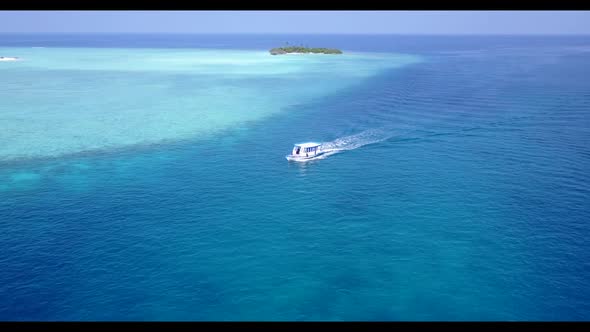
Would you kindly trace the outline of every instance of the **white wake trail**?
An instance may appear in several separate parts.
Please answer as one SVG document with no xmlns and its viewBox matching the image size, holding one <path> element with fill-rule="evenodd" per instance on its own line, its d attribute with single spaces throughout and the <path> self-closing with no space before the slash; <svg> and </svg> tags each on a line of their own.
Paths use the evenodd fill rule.
<svg viewBox="0 0 590 332">
<path fill-rule="evenodd" d="M 371 129 L 352 135 L 338 138 L 330 142 L 326 142 L 322 143 L 322 150 L 326 153 L 321 157 L 326 157 L 333 154 L 345 151 L 353 150 L 367 145 L 381 142 L 394 136 L 393 132 L 387 131 L 383 129 Z"/>
</svg>

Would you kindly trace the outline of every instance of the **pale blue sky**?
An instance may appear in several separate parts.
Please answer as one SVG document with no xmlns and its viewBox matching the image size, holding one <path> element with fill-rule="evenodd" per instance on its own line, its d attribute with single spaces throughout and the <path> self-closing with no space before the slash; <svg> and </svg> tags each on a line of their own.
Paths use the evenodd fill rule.
<svg viewBox="0 0 590 332">
<path fill-rule="evenodd" d="M 348 33 L 436 34 L 590 34 L 590 11 L 0 11 L 0 33 L 15 32 L 73 32 L 77 33 L 92 32 L 128 32 L 132 33 L 151 32 L 177 33 Z"/>
</svg>

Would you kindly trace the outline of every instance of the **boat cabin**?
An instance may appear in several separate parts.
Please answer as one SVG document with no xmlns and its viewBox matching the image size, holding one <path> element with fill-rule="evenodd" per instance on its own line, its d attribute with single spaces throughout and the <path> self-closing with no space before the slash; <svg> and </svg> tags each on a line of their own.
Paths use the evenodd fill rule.
<svg viewBox="0 0 590 332">
<path fill-rule="evenodd" d="M 310 157 L 318 154 L 321 143 L 317 143 L 309 142 L 310 143 L 295 144 L 295 145 L 292 151 L 292 156 Z"/>
</svg>

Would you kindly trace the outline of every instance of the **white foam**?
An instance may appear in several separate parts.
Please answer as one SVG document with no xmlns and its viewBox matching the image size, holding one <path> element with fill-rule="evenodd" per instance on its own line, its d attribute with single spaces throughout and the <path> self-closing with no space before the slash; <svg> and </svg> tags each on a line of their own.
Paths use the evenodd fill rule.
<svg viewBox="0 0 590 332">
<path fill-rule="evenodd" d="M 315 160 L 324 159 L 332 155 L 346 151 L 354 150 L 367 145 L 379 143 L 391 138 L 395 135 L 395 133 L 384 128 L 376 128 L 363 131 L 357 134 L 341 137 L 329 142 L 322 142 L 322 148 L 323 154 L 312 159 L 307 159 L 297 160 L 295 161 L 305 162 Z"/>
<path fill-rule="evenodd" d="M 394 132 L 379 128 L 377 129 L 370 129 L 353 135 L 342 137 L 330 142 L 326 142 L 322 145 L 325 150 L 336 151 L 342 151 L 353 150 L 367 145 L 372 144 L 378 143 L 388 139 L 394 136 Z"/>
</svg>

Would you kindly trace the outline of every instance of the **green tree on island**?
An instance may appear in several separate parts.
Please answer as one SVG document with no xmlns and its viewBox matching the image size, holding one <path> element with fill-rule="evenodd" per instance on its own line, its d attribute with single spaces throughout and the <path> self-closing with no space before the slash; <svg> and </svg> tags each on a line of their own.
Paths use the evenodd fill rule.
<svg viewBox="0 0 590 332">
<path fill-rule="evenodd" d="M 343 53 L 340 49 L 321 48 L 312 48 L 300 46 L 285 46 L 285 47 L 274 48 L 269 51 L 272 55 L 276 55 L 292 53 L 312 53 L 333 54 L 341 54 Z M 288 41 L 287 44 L 288 45 Z"/>
</svg>

